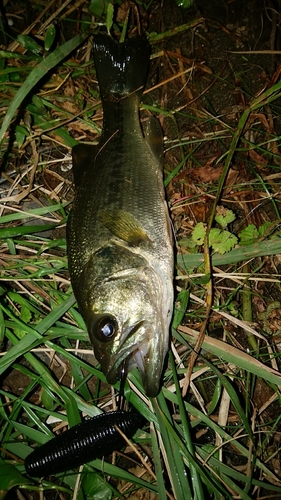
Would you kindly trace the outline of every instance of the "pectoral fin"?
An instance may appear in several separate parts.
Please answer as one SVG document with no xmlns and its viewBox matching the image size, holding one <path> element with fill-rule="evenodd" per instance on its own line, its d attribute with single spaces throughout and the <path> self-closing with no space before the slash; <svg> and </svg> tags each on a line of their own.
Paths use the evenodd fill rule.
<svg viewBox="0 0 281 500">
<path fill-rule="evenodd" d="M 143 241 L 150 241 L 150 240 L 146 232 L 141 225 L 133 215 L 123 210 L 115 210 L 107 209 L 98 212 L 98 219 L 116 236 L 121 239 L 125 241 L 129 244 L 133 246 L 138 244 Z"/>
<path fill-rule="evenodd" d="M 97 151 L 97 146 L 93 145 L 85 144 L 76 144 L 72 149 L 73 172 L 75 184 L 78 188 L 81 183 L 84 172 L 89 168 L 93 166 L 95 158 Z"/>
</svg>

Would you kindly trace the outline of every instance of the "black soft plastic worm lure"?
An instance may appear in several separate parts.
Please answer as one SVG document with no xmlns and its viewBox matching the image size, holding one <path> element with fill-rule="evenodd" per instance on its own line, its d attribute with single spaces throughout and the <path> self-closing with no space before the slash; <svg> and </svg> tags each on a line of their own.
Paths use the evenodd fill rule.
<svg viewBox="0 0 281 500">
<path fill-rule="evenodd" d="M 123 433 L 129 438 L 133 437 L 138 428 L 143 425 L 144 419 L 139 413 L 134 412 L 130 413 L 123 411 L 116 411 L 99 415 L 84 421 L 49 441 L 31 453 L 25 460 L 25 468 L 28 475 L 34 477 L 42 477 L 67 471 L 100 457 L 105 456 L 124 446 L 125 442 L 121 435 L 116 428 L 117 425 Z"/>
</svg>

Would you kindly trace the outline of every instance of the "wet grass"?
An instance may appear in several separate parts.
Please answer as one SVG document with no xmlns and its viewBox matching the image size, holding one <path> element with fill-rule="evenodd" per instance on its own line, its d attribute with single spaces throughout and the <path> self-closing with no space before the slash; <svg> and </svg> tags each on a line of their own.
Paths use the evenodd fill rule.
<svg viewBox="0 0 281 500">
<path fill-rule="evenodd" d="M 145 94 L 141 115 L 144 121 L 150 112 L 157 115 L 166 133 L 165 181 L 176 237 L 176 295 L 171 348 L 160 395 L 151 401 L 145 396 L 138 372 L 132 372 L 125 386 L 125 399 L 142 413 L 148 422 L 136 435 L 123 454 L 95 460 L 80 469 L 38 480 L 29 478 L 25 473 L 24 460 L 29 453 L 68 425 L 73 426 L 83 419 L 117 407 L 119 385 L 109 387 L 93 355 L 86 330 L 72 293 L 67 267 L 65 225 L 73 197 L 72 178 L 68 175 L 71 147 L 78 141 L 97 141 L 101 128 L 101 109 L 90 52 L 90 42 L 86 33 L 73 36 L 63 43 L 59 27 L 52 41 L 51 12 L 46 11 L 46 30 L 38 41 L 42 51 L 28 39 L 21 40 L 24 46 L 13 42 L 2 53 L 1 153 L 4 170 L 1 197 L 0 240 L 0 332 L 2 347 L 0 360 L 1 388 L 0 417 L 1 421 L 0 498 L 21 494 L 23 498 L 49 499 L 134 498 L 136 490 L 146 490 L 146 498 L 175 499 L 246 499 L 279 498 L 281 494 L 280 469 L 280 401 L 279 346 L 281 329 L 280 276 L 280 170 L 279 137 L 272 124 L 280 121 L 281 84 L 272 81 L 256 95 L 241 91 L 245 103 L 238 120 L 228 116 L 215 116 L 208 107 L 194 106 L 194 94 L 189 107 L 181 103 L 176 108 L 163 104 L 158 89 L 165 88 L 170 97 L 189 86 L 185 76 L 190 68 L 184 58 L 169 56 L 169 73 Z M 218 206 L 235 211 L 236 219 L 228 229 L 238 237 L 242 229 L 250 227 L 248 241 L 223 254 L 209 246 L 209 238 Z M 192 246 L 192 230 L 199 221 L 207 226 L 200 246 Z M 164 57 L 161 47 L 162 34 L 149 37 L 153 46 L 152 62 Z M 88 26 L 91 20 L 85 5 L 81 22 Z M 190 25 L 177 28 L 178 34 L 199 22 L 196 18 Z M 263 234 L 257 231 L 266 221 L 271 223 Z M 57 19 L 63 19 L 63 13 L 57 13 Z M 92 31 L 101 26 L 93 23 Z"/>
</svg>

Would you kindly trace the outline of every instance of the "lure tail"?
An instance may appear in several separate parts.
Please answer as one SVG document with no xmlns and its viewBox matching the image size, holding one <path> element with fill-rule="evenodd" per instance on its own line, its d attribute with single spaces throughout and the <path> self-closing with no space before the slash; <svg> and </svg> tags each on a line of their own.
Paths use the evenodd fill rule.
<svg viewBox="0 0 281 500">
<path fill-rule="evenodd" d="M 149 63 L 150 47 L 147 39 L 143 36 L 137 36 L 127 40 L 123 43 L 119 43 L 110 36 L 101 34 L 97 34 L 94 38 L 93 42 L 95 67 L 100 89 L 101 98 L 103 102 L 109 100 L 114 101 L 131 94 L 136 93 L 140 99 L 147 77 Z"/>
</svg>

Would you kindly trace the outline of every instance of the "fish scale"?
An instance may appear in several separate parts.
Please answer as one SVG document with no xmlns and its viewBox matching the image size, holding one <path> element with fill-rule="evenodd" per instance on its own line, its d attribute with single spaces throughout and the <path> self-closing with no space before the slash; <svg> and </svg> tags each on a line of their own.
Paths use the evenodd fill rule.
<svg viewBox="0 0 281 500">
<path fill-rule="evenodd" d="M 103 107 L 103 129 L 98 146 L 78 145 L 73 148 L 73 165 L 76 188 L 76 195 L 67 226 L 67 237 L 69 268 L 73 288 L 79 308 L 86 324 L 95 354 L 109 383 L 114 384 L 124 371 L 128 372 L 136 367 L 140 372 L 146 394 L 154 397 L 159 389 L 165 358 L 169 345 L 169 328 L 173 306 L 173 244 L 163 184 L 163 170 L 162 161 L 163 143 L 160 125 L 154 117 L 149 118 L 144 138 L 139 119 L 139 105 L 148 70 L 149 60 L 149 45 L 146 39 L 138 36 L 121 43 L 116 42 L 111 36 L 101 34 L 94 37 L 94 59 Z"/>
</svg>

